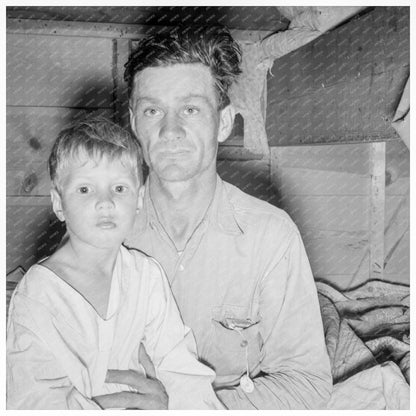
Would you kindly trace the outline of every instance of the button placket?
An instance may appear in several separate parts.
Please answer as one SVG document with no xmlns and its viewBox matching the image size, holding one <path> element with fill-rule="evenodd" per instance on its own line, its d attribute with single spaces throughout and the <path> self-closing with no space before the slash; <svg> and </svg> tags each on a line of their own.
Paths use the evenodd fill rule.
<svg viewBox="0 0 416 416">
<path fill-rule="evenodd" d="M 176 271 L 183 272 L 185 269 L 188 261 L 192 258 L 196 251 L 203 237 L 207 227 L 207 221 L 204 219 L 194 232 L 190 239 L 188 241 L 181 255 L 178 255 L 178 258 L 175 269 L 175 275 Z"/>
<path fill-rule="evenodd" d="M 238 332 L 238 333 L 242 339 L 240 346 L 245 349 L 246 368 L 246 372 L 240 379 L 240 386 L 244 392 L 248 393 L 252 393 L 254 390 L 254 383 L 250 377 L 249 373 L 248 350 L 248 341 L 247 341 L 242 333 L 242 330 L 234 325 L 230 325 L 231 329 L 232 329 Z"/>
<path fill-rule="evenodd" d="M 104 352 L 108 350 L 111 346 L 113 341 L 114 329 L 114 319 L 111 319 L 107 320 L 99 320 L 98 323 L 98 336 L 99 350 L 100 352 Z"/>
</svg>

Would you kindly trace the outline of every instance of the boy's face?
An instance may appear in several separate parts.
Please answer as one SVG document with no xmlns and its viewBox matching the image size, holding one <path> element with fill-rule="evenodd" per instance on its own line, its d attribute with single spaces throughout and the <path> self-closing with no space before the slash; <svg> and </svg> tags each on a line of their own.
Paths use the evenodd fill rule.
<svg viewBox="0 0 416 416">
<path fill-rule="evenodd" d="M 142 206 L 143 190 L 131 169 L 123 165 L 120 160 L 109 160 L 105 157 L 97 161 L 89 159 L 85 163 L 74 160 L 60 177 L 61 193 L 53 189 L 51 193 L 54 212 L 61 221 L 65 221 L 68 233 L 72 241 L 85 244 L 92 247 L 101 248 L 115 248 L 123 242 L 128 232 L 132 230 L 136 212 Z"/>
</svg>

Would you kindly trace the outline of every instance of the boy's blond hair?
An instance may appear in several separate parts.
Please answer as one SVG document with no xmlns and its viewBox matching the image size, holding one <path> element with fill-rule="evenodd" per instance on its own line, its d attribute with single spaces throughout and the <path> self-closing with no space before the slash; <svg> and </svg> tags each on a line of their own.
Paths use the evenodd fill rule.
<svg viewBox="0 0 416 416">
<path fill-rule="evenodd" d="M 69 163 L 74 160 L 83 161 L 87 157 L 98 161 L 105 156 L 111 160 L 118 159 L 127 167 L 131 168 L 133 172 L 137 177 L 140 185 L 143 181 L 142 163 L 143 159 L 141 148 L 137 139 L 132 136 L 129 132 L 118 125 L 102 117 L 97 117 L 83 120 L 75 123 L 70 127 L 61 131 L 58 136 L 52 148 L 48 161 L 48 168 L 53 187 L 59 192 L 61 191 L 60 181 L 62 172 L 66 169 Z"/>
</svg>

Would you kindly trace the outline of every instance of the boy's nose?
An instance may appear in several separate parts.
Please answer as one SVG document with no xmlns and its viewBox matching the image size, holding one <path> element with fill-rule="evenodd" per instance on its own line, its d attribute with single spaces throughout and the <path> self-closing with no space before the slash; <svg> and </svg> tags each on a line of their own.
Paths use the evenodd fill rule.
<svg viewBox="0 0 416 416">
<path fill-rule="evenodd" d="M 107 192 L 106 192 L 98 195 L 96 206 L 97 209 L 110 209 L 114 208 L 114 202 L 111 193 Z"/>
</svg>

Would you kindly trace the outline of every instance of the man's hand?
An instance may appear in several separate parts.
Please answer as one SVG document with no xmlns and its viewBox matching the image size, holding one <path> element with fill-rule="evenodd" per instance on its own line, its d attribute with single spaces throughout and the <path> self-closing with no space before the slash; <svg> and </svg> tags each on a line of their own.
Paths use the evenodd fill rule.
<svg viewBox="0 0 416 416">
<path fill-rule="evenodd" d="M 147 375 L 145 375 L 133 370 L 108 370 L 106 380 L 107 383 L 112 383 L 125 384 L 137 390 L 137 392 L 126 391 L 105 395 L 97 396 L 93 398 L 103 409 L 114 408 L 136 409 L 149 410 L 159 410 L 168 408 L 168 397 L 163 385 L 159 380 L 155 378 L 155 370 L 153 365 L 142 344 L 139 350 L 139 361 L 144 368 Z"/>
</svg>

